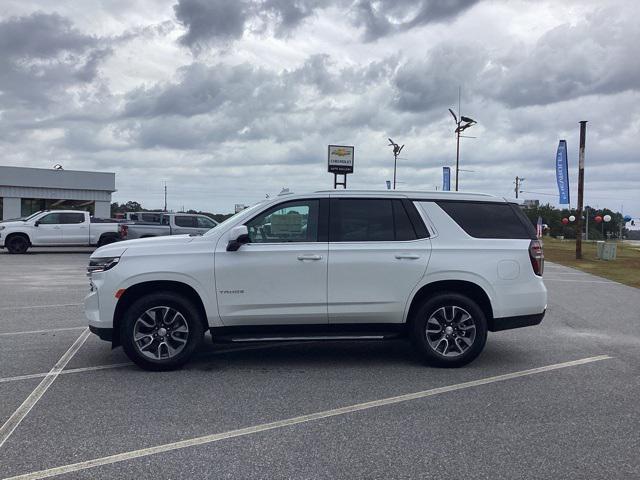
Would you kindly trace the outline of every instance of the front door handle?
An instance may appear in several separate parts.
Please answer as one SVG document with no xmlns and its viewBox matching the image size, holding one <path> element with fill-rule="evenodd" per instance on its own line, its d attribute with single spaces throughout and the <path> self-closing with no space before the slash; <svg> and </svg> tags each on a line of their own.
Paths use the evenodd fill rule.
<svg viewBox="0 0 640 480">
<path fill-rule="evenodd" d="M 421 257 L 420 255 L 412 254 L 396 254 L 395 257 L 397 259 L 420 259 Z"/>
<path fill-rule="evenodd" d="M 310 260 L 314 261 L 321 260 L 323 257 L 321 255 L 309 254 L 302 254 L 297 256 L 297 259 L 301 261 Z"/>
</svg>

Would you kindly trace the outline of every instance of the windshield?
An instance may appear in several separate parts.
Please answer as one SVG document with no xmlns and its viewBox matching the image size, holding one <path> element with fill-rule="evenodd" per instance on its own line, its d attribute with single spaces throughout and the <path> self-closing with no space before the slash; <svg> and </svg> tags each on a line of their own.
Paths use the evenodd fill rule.
<svg viewBox="0 0 640 480">
<path fill-rule="evenodd" d="M 42 211 L 38 211 L 27 217 L 22 217 L 21 220 L 26 221 L 27 221 L 33 218 L 41 213 L 42 213 Z"/>
<path fill-rule="evenodd" d="M 256 210 L 265 204 L 266 200 L 256 204 L 237 213 L 225 220 L 206 232 L 204 235 L 206 236 L 219 229 L 219 227 L 225 226 L 234 221 L 238 218 L 238 216 L 247 214 Z"/>
</svg>

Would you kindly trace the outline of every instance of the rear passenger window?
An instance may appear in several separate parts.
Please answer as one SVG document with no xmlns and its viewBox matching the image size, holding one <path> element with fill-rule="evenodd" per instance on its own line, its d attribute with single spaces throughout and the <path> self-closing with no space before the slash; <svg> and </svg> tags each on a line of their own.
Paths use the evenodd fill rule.
<svg viewBox="0 0 640 480">
<path fill-rule="evenodd" d="M 183 227 L 195 227 L 195 219 L 194 217 L 186 216 L 175 216 L 175 220 L 174 221 L 176 226 Z"/>
<path fill-rule="evenodd" d="M 85 216 L 81 213 L 63 213 L 61 214 L 60 215 L 62 224 L 77 224 L 84 223 Z"/>
<path fill-rule="evenodd" d="M 330 210 L 330 242 L 362 242 L 385 241 L 406 241 L 429 237 L 423 224 L 419 223 L 420 232 L 416 232 L 416 222 L 422 221 L 418 218 L 413 222 L 402 200 L 396 199 L 332 199 Z"/>
<path fill-rule="evenodd" d="M 458 201 L 437 201 L 436 203 L 467 233 L 472 237 L 481 238 L 514 239 L 532 239 L 530 228 L 525 225 L 511 205 L 503 203 Z"/>
</svg>

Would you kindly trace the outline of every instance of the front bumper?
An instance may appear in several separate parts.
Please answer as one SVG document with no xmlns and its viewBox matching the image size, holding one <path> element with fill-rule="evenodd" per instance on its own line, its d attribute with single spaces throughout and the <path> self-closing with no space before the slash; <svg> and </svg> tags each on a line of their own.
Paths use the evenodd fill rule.
<svg viewBox="0 0 640 480">
<path fill-rule="evenodd" d="M 488 331 L 494 332 L 537 325 L 541 323 L 545 315 L 546 310 L 541 313 L 530 315 L 525 315 L 508 317 L 496 318 L 491 319 L 488 323 Z"/>
</svg>

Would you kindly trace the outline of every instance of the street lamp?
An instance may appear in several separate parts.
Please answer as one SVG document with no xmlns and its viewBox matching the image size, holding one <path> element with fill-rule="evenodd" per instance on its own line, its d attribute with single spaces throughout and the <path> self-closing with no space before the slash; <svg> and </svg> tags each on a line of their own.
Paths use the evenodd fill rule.
<svg viewBox="0 0 640 480">
<path fill-rule="evenodd" d="M 457 140 L 456 147 L 456 163 L 455 186 L 455 190 L 458 191 L 459 161 L 460 141 L 461 133 L 468 128 L 478 122 L 468 117 L 460 115 L 459 119 L 451 108 L 448 108 L 449 111 L 453 117 L 456 124 L 456 128 L 455 131 Z"/>
<path fill-rule="evenodd" d="M 394 191 L 396 188 L 396 175 L 397 159 L 401 151 L 404 147 L 404 143 L 401 147 L 391 139 L 389 138 L 387 139 L 391 142 L 387 145 L 389 146 L 393 146 L 394 164 L 393 186 Z"/>
</svg>

